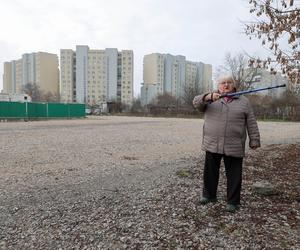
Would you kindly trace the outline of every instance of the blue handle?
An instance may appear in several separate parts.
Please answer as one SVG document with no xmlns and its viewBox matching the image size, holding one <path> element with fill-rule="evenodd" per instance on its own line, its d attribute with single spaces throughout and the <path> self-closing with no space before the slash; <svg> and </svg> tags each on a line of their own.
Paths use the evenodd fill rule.
<svg viewBox="0 0 300 250">
<path fill-rule="evenodd" d="M 220 98 L 228 97 L 232 97 L 234 96 L 246 94 L 250 93 L 257 92 L 270 89 L 278 88 L 282 87 L 286 87 L 286 84 L 282 84 L 284 85 L 279 85 L 271 87 L 268 87 L 260 88 L 252 90 L 248 90 L 237 92 L 236 92 L 225 94 L 220 95 Z"/>
</svg>

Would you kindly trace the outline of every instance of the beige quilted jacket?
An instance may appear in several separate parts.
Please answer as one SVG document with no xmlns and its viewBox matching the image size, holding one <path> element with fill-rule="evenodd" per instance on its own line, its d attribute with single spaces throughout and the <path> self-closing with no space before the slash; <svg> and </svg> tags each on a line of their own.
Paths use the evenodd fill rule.
<svg viewBox="0 0 300 250">
<path fill-rule="evenodd" d="M 203 132 L 202 149 L 209 152 L 223 154 L 236 157 L 244 157 L 245 153 L 245 145 L 247 133 L 249 137 L 249 146 L 260 147 L 260 136 L 258 126 L 251 106 L 248 99 L 243 96 L 235 96 L 228 104 L 223 98 L 213 102 L 208 102 L 204 101 L 204 97 L 208 94 L 203 94 L 195 97 L 193 103 L 195 108 L 204 113 L 204 121 Z"/>
</svg>

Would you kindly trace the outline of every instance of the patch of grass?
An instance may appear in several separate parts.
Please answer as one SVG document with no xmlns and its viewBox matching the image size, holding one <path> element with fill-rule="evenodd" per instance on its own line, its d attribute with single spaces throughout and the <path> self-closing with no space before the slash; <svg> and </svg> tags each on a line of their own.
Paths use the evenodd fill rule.
<svg viewBox="0 0 300 250">
<path fill-rule="evenodd" d="M 170 242 L 169 240 L 168 245 L 169 249 L 175 249 L 177 246 L 178 245 L 175 239 L 170 239 Z"/>
<path fill-rule="evenodd" d="M 176 175 L 182 178 L 186 178 L 191 176 L 191 172 L 189 170 L 185 170 L 183 169 L 178 171 L 177 170 Z"/>
<path fill-rule="evenodd" d="M 287 249 L 288 247 L 288 241 L 286 240 L 281 240 L 280 244 L 283 249 Z"/>
</svg>

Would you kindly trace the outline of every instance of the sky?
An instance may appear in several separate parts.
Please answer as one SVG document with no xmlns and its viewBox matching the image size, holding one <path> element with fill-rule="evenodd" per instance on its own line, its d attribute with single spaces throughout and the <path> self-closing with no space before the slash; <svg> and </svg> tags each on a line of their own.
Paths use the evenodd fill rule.
<svg viewBox="0 0 300 250">
<path fill-rule="evenodd" d="M 22 54 L 42 51 L 60 55 L 60 49 L 76 49 L 76 45 L 87 45 L 92 49 L 118 48 L 118 50 L 131 49 L 134 53 L 134 92 L 136 97 L 140 92 L 141 82 L 143 82 L 143 56 L 152 53 L 169 53 L 173 55 L 184 55 L 186 60 L 211 64 L 214 69 L 223 64 L 226 53 L 233 53 L 245 52 L 250 55 L 257 56 L 265 55 L 265 51 L 258 40 L 250 40 L 244 33 L 244 23 L 254 19 L 249 12 L 248 0 L 216 0 L 212 1 L 202 0 L 79 0 L 0 0 L 1 13 L 0 18 L 1 27 L 0 38 L 0 75 L 3 76 L 3 62 L 20 59 Z M 0 91 L 3 86 L 3 78 L 0 77 Z"/>
</svg>

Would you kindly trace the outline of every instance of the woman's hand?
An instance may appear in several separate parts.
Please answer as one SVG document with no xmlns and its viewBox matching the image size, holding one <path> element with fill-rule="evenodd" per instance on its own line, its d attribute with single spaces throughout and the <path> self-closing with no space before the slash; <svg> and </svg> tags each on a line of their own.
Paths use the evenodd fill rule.
<svg viewBox="0 0 300 250">
<path fill-rule="evenodd" d="M 207 94 L 205 97 L 205 101 L 213 101 L 213 102 L 219 99 L 220 98 L 220 94 L 218 93 L 212 92 L 214 93 Z"/>
</svg>

